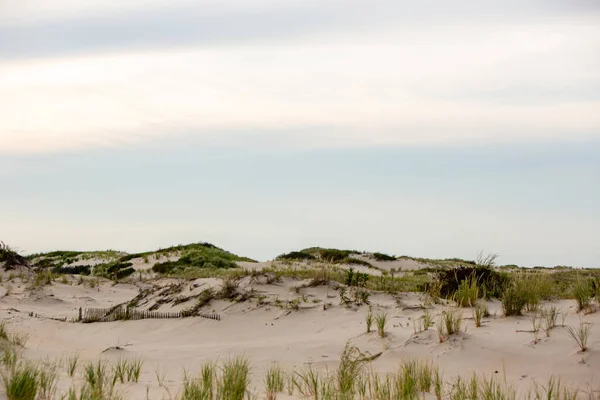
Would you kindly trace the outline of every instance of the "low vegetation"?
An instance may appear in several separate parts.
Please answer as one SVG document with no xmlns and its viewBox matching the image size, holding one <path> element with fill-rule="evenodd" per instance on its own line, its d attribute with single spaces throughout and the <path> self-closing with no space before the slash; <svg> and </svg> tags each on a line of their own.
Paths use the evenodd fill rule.
<svg viewBox="0 0 600 400">
<path fill-rule="evenodd" d="M 372 256 L 377 261 L 395 261 L 397 258 L 395 256 L 391 256 L 383 253 L 378 252 L 374 252 Z"/>
<path fill-rule="evenodd" d="M 17 249 L 8 245 L 1 241 L 0 242 L 0 265 L 6 270 L 10 270 L 14 269 L 18 267 L 28 267 L 29 263 L 26 257 L 20 255 Z"/>
<path fill-rule="evenodd" d="M 370 308 L 368 312 L 365 316 L 366 332 L 366 333 L 370 333 L 371 331 L 374 320 L 374 316 L 371 309 Z"/>
<path fill-rule="evenodd" d="M 449 298 L 453 298 L 460 291 L 461 300 L 466 306 L 469 303 L 474 304 L 474 300 L 473 296 L 490 298 L 491 297 L 501 297 L 502 294 L 509 281 L 509 275 L 503 272 L 499 272 L 488 266 L 470 265 L 472 266 L 460 266 L 455 268 L 443 269 L 435 272 L 435 281 L 439 286 L 439 292 L 442 297 Z"/>
<path fill-rule="evenodd" d="M 379 312 L 375 318 L 375 321 L 377 328 L 378 333 L 381 338 L 385 337 L 385 330 L 388 319 L 388 315 L 384 312 Z"/>
<path fill-rule="evenodd" d="M 566 326 L 564 327 L 572 338 L 573 338 L 579 347 L 582 353 L 587 350 L 587 344 L 590 334 L 592 328 L 592 324 L 581 320 L 580 321 L 579 325 L 575 326 Z"/>
<path fill-rule="evenodd" d="M 241 257 L 209 244 L 200 244 L 189 248 L 183 251 L 180 258 L 175 261 L 167 261 L 155 264 L 151 269 L 155 272 L 163 274 L 170 274 L 185 273 L 186 270 L 203 269 L 213 270 L 214 269 L 228 269 L 237 267 L 236 261 L 247 261 L 247 258 Z"/>
<path fill-rule="evenodd" d="M 317 260 L 317 257 L 309 253 L 302 251 L 293 251 L 293 252 L 282 254 L 277 257 L 276 256 L 276 260 L 283 260 L 304 261 L 310 261 Z"/>
</svg>

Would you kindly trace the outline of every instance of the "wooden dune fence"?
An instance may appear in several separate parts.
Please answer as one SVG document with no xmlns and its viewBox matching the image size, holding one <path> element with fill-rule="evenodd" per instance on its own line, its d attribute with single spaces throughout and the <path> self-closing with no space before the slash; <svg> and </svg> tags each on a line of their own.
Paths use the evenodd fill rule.
<svg viewBox="0 0 600 400">
<path fill-rule="evenodd" d="M 197 316 L 208 319 L 220 321 L 221 319 L 219 314 L 206 314 L 202 313 L 198 314 L 193 314 L 182 312 L 170 312 L 146 311 L 133 309 L 123 306 L 119 306 L 111 308 L 97 308 L 79 309 L 79 321 L 84 323 L 101 322 L 110 322 L 122 320 L 160 319 L 171 319 Z"/>
</svg>

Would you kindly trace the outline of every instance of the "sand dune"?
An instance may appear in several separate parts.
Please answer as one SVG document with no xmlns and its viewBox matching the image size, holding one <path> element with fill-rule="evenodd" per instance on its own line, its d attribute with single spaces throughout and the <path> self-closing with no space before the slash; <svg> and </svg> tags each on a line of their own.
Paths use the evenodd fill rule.
<svg viewBox="0 0 600 400">
<path fill-rule="evenodd" d="M 335 372 L 346 345 L 355 347 L 372 359 L 367 366 L 381 374 L 394 373 L 401 362 L 411 359 L 427 360 L 439 366 L 447 383 L 446 396 L 457 376 L 470 377 L 472 373 L 500 378 L 524 394 L 537 382 L 545 385 L 552 376 L 560 377 L 564 385 L 582 389 L 581 398 L 595 398 L 599 392 L 585 394 L 583 390 L 600 390 L 600 312 L 578 313 L 575 301 L 568 299 L 542 303 L 540 307 L 553 306 L 564 312 L 564 324 L 577 326 L 581 319 L 594 325 L 587 351 L 581 352 L 573 339 L 561 325 L 551 329 L 549 337 L 541 330 L 536 342 L 530 315 L 504 317 L 499 300 L 484 300 L 491 315 L 483 318 L 482 327 L 476 327 L 471 307 L 458 307 L 451 301 L 442 299 L 436 304 L 426 292 L 389 292 L 369 289 L 368 301 L 343 304 L 342 297 L 348 288 L 337 281 L 293 276 L 293 271 L 321 273 L 319 267 L 344 272 L 349 266 L 345 264 L 329 267 L 314 263 L 273 262 L 261 263 L 240 262 L 241 269 L 234 277 L 180 278 L 159 276 L 150 270 L 158 260 L 151 255 L 146 262 L 142 257 L 131 259 L 137 272 L 119 283 L 102 278 L 64 275 L 47 284 L 36 284 L 34 272 L 3 272 L 0 287 L 0 315 L 8 331 L 29 335 L 21 357 L 40 362 L 63 359 L 78 352 L 81 365 L 99 360 L 114 364 L 123 358 L 145 360 L 138 383 L 117 384 L 122 397 L 128 399 L 156 399 L 179 398 L 185 371 L 195 376 L 204 362 L 227 359 L 236 355 L 246 355 L 252 364 L 250 391 L 255 398 L 265 398 L 264 374 L 268 367 L 276 363 L 289 373 L 311 367 L 321 371 Z M 209 300 L 195 308 L 194 314 L 219 314 L 220 321 L 195 316 L 172 319 L 149 319 L 86 323 L 78 322 L 79 309 L 108 308 L 127 303 L 134 310 L 175 313 L 193 309 L 204 295 Z M 437 322 L 448 311 L 463 314 L 461 332 L 449 336 L 442 343 L 435 325 L 422 331 L 418 327 L 425 311 Z M 412 271 L 421 269 L 422 264 L 408 259 L 389 262 L 375 262 L 367 256 L 360 256 L 373 267 L 355 268 L 381 280 L 383 271 Z M 84 383 L 81 370 L 71 378 L 61 364 L 55 398 Z M 366 333 L 365 315 L 370 312 L 374 314 L 386 312 L 388 320 L 383 338 L 376 331 Z M 228 297 L 217 295 L 234 282 L 234 290 Z M 278 399 L 304 398 L 297 392 L 293 395 L 279 393 Z M 161 260 L 177 260 L 175 254 Z"/>
</svg>

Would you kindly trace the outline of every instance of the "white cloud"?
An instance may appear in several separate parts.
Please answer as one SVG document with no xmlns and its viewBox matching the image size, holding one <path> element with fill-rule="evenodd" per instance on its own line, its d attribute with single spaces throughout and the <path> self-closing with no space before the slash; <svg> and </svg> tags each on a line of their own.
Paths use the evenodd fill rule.
<svg viewBox="0 0 600 400">
<path fill-rule="evenodd" d="M 588 85 L 600 85 L 599 25 L 591 21 L 574 24 L 555 21 L 547 24 L 446 26 L 417 28 L 388 28 L 352 35 L 329 35 L 274 44 L 173 49 L 7 62 L 0 66 L 0 152 L 55 151 L 96 146 L 117 146 L 181 132 L 199 135 L 270 131 L 280 135 L 298 136 L 298 130 L 309 130 L 321 138 L 310 146 L 433 143 L 571 138 L 598 135 L 600 124 L 600 99 L 555 98 L 524 102 L 530 88 L 584 90 Z M 515 100 L 494 101 L 495 92 L 509 89 Z"/>
</svg>

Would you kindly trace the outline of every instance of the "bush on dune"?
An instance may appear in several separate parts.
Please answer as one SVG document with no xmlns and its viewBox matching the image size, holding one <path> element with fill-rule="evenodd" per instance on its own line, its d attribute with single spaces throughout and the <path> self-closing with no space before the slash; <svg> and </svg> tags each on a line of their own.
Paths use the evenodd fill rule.
<svg viewBox="0 0 600 400">
<path fill-rule="evenodd" d="M 277 260 L 288 260 L 303 261 L 307 261 L 316 260 L 316 257 L 311 254 L 307 253 L 303 251 L 292 251 L 292 252 L 279 255 L 276 259 Z"/>
<path fill-rule="evenodd" d="M 0 263 L 3 263 L 4 270 L 9 270 L 21 266 L 25 267 L 29 266 L 28 260 L 24 257 L 20 255 L 16 249 L 0 241 Z"/>
<path fill-rule="evenodd" d="M 154 265 L 152 269 L 154 272 L 166 274 L 187 269 L 193 269 L 197 268 L 204 269 L 224 269 L 237 267 L 236 261 L 240 261 L 241 258 L 233 254 L 217 248 L 205 248 L 186 251 L 178 261 L 168 261 Z"/>
<path fill-rule="evenodd" d="M 374 253 L 373 254 L 373 258 L 377 261 L 395 261 L 397 258 L 393 256 L 388 255 L 383 253 L 376 252 Z"/>
<path fill-rule="evenodd" d="M 450 268 L 441 270 L 436 273 L 434 281 L 439 287 L 439 292 L 442 297 L 451 298 L 458 292 L 461 285 L 465 288 L 465 282 L 475 282 L 479 290 L 479 296 L 500 298 L 509 280 L 508 274 L 503 272 L 499 272 L 490 267 L 480 266 L 459 266 L 461 267 Z"/>
</svg>

